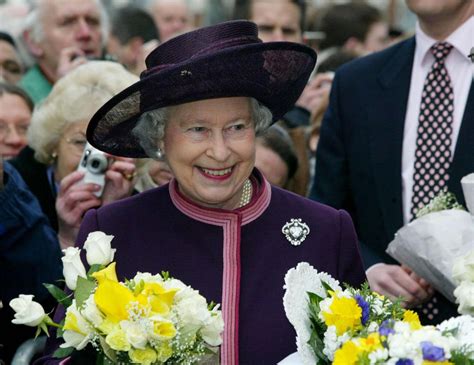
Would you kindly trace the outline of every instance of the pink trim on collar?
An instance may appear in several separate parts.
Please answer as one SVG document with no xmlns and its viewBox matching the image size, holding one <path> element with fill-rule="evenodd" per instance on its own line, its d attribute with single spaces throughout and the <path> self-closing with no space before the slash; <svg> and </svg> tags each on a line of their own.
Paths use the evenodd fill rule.
<svg viewBox="0 0 474 365">
<path fill-rule="evenodd" d="M 191 218 L 201 222 L 223 227 L 223 263 L 222 312 L 225 325 L 221 350 L 221 364 L 239 365 L 239 349 L 238 345 L 239 333 L 239 310 L 240 288 L 240 238 L 241 226 L 250 223 L 261 215 L 269 205 L 271 198 L 271 186 L 260 173 L 255 173 L 251 178 L 254 194 L 250 203 L 243 207 L 232 211 L 202 207 L 186 198 L 179 192 L 176 180 L 172 180 L 169 186 L 169 191 L 173 204 L 183 213 Z"/>
</svg>

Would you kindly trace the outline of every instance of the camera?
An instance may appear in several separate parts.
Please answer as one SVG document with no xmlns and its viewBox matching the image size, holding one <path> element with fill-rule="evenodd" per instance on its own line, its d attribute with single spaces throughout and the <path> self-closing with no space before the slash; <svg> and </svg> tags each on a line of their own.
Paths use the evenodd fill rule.
<svg viewBox="0 0 474 365">
<path fill-rule="evenodd" d="M 93 183 L 98 185 L 101 187 L 99 191 L 93 192 L 98 198 L 102 195 L 105 184 L 105 173 L 109 165 L 109 161 L 104 152 L 101 151 L 95 148 L 88 143 L 87 143 L 84 149 L 84 151 L 79 164 L 77 170 L 85 173 L 85 174 L 81 182 L 84 183 Z"/>
</svg>

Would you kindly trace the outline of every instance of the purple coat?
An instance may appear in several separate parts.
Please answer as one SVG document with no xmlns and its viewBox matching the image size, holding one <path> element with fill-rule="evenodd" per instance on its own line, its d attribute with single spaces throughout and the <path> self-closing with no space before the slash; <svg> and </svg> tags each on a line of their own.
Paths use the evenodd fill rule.
<svg viewBox="0 0 474 365">
<path fill-rule="evenodd" d="M 227 211 L 201 208 L 188 201 L 179 193 L 175 183 L 154 189 L 87 213 L 80 230 L 78 243 L 82 245 L 89 232 L 99 230 L 115 236 L 111 245 L 117 249 L 115 257 L 119 279 L 132 278 L 137 271 L 158 273 L 164 270 L 200 292 L 207 300 L 222 303 L 224 320 L 228 330 L 224 334 L 224 343 L 221 349 L 221 355 L 222 363 L 259 364 L 275 364 L 296 350 L 294 330 L 286 318 L 282 304 L 284 277 L 288 270 L 303 261 L 308 262 L 318 270 L 327 272 L 343 282 L 358 286 L 366 279 L 357 245 L 357 240 L 350 217 L 346 212 L 336 210 L 269 185 L 256 170 L 252 181 L 256 192 L 249 205 L 233 211 Z M 282 232 L 282 227 L 293 218 L 299 218 L 308 225 L 310 232 L 304 241 L 298 246 L 291 245 Z"/>
</svg>

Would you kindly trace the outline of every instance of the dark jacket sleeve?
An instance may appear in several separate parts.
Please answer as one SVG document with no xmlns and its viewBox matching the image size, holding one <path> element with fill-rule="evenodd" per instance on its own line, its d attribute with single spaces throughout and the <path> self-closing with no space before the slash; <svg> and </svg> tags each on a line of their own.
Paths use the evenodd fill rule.
<svg viewBox="0 0 474 365">
<path fill-rule="evenodd" d="M 346 124 L 351 116 L 344 115 L 344 110 L 340 104 L 342 90 L 341 79 L 346 75 L 337 72 L 332 85 L 329 105 L 322 122 L 321 133 L 317 148 L 315 174 L 314 181 L 309 197 L 314 200 L 333 207 L 337 209 L 345 209 L 354 220 L 356 217 L 349 171 L 349 159 L 347 147 L 349 142 L 350 130 Z M 360 241 L 360 247 L 366 269 L 376 263 L 386 261 L 377 252 Z M 356 220 L 354 225 L 358 226 Z"/>
<path fill-rule="evenodd" d="M 347 212 L 340 210 L 339 213 L 339 231 L 340 233 L 339 248 L 338 277 L 341 281 L 355 287 L 359 287 L 363 282 L 367 280 L 361 257 L 359 250 L 357 237 L 351 218 Z"/>
<path fill-rule="evenodd" d="M 46 311 L 51 311 L 54 306 L 54 301 L 49 295 L 42 283 L 54 283 L 62 278 L 62 268 L 60 248 L 56 233 L 50 225 L 48 219 L 41 210 L 38 202 L 14 167 L 5 161 L 4 168 L 5 187 L 0 192 L 0 297 L 4 307 L 0 312 L 0 342 L 5 346 L 0 352 L 0 358 L 9 359 L 18 345 L 29 337 L 34 337 L 34 329 L 12 324 L 13 312 L 7 303 L 20 294 L 34 294 L 34 300 L 42 304 Z"/>
</svg>

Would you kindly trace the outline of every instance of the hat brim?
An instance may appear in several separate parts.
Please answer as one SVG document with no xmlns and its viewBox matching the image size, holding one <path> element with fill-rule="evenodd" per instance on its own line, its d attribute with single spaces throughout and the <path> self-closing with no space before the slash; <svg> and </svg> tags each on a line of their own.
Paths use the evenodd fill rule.
<svg viewBox="0 0 474 365">
<path fill-rule="evenodd" d="M 280 119 L 294 104 L 303 90 L 316 62 L 316 53 L 308 47 L 296 43 L 284 42 L 272 42 L 246 45 L 229 48 L 209 55 L 195 57 L 143 78 L 111 99 L 98 110 L 92 118 L 87 128 L 87 138 L 92 145 L 100 150 L 118 156 L 138 158 L 148 157 L 136 138 L 131 132 L 142 114 L 147 111 L 164 107 L 200 100 L 227 97 L 246 96 L 255 98 L 269 109 L 273 115 L 273 121 Z"/>
</svg>

